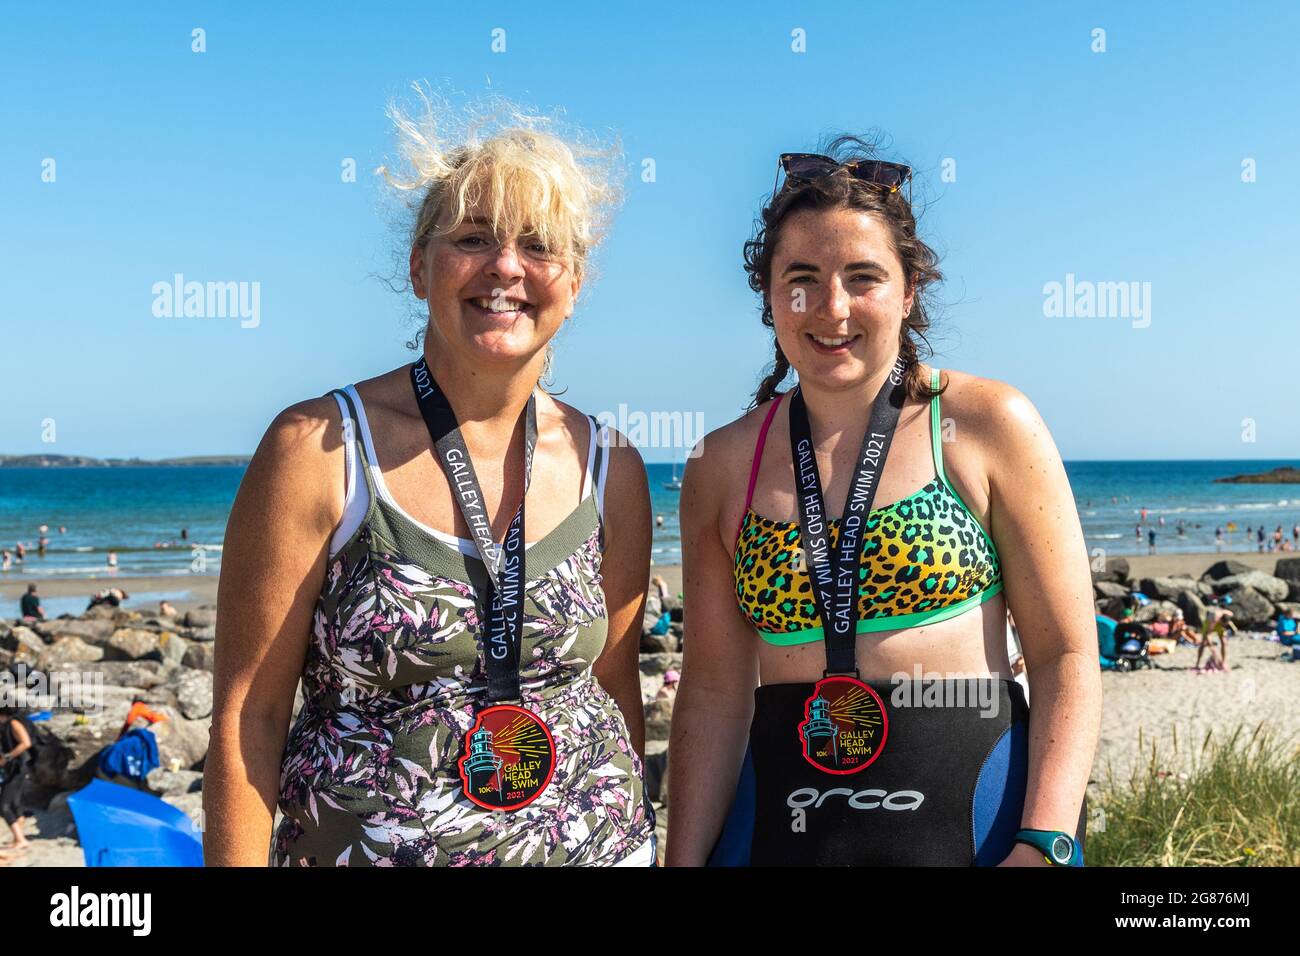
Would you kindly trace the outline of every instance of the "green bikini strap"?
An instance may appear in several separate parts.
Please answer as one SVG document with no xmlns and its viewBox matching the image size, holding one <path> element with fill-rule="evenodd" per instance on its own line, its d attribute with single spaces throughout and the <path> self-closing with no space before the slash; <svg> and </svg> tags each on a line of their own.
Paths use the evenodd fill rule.
<svg viewBox="0 0 1300 956">
<path fill-rule="evenodd" d="M 951 487 L 944 470 L 943 461 L 941 419 L 940 403 L 938 394 L 933 394 L 930 401 L 931 415 L 932 452 L 937 474 L 945 484 Z M 931 380 L 931 392 L 937 392 L 940 382 L 940 370 L 932 367 Z"/>
<path fill-rule="evenodd" d="M 936 394 L 931 397 L 931 423 L 933 455 L 937 473 L 957 501 L 980 529 L 991 553 L 996 554 L 996 549 L 988 533 L 977 519 L 956 488 L 948 478 L 943 466 L 941 419 L 939 396 Z M 934 368 L 931 377 L 931 388 L 934 392 L 939 388 L 940 378 L 940 369 Z"/>
</svg>

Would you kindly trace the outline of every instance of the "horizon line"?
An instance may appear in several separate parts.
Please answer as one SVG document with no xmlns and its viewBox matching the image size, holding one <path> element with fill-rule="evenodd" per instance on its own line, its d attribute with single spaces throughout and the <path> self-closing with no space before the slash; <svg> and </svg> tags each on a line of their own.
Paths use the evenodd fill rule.
<svg viewBox="0 0 1300 956">
<path fill-rule="evenodd" d="M 42 467 L 38 466 L 7 466 L 2 463 L 8 459 L 41 457 L 71 459 L 81 458 L 96 461 L 136 461 L 155 464 L 166 461 L 180 461 L 192 459 L 210 459 L 233 458 L 252 460 L 252 453 L 211 453 L 164 456 L 157 458 L 144 458 L 137 455 L 111 455 L 103 456 L 73 453 L 30 452 L 26 453 L 0 453 L 0 467 Z M 1230 462 L 1281 463 L 1300 468 L 1300 456 L 1291 458 L 1061 458 L 1064 463 L 1124 464 L 1129 463 L 1197 463 Z M 678 459 L 664 460 L 643 458 L 643 464 L 684 465 L 683 461 Z M 234 467 L 226 465 L 210 467 Z"/>
</svg>

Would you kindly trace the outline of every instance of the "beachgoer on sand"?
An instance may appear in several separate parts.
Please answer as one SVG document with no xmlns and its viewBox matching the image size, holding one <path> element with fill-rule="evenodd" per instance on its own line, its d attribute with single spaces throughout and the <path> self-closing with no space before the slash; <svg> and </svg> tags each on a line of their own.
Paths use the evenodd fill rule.
<svg viewBox="0 0 1300 956">
<path fill-rule="evenodd" d="M 29 621 L 40 621 L 45 620 L 46 616 L 37 593 L 37 583 L 29 583 L 24 594 L 20 600 L 20 614 L 23 619 Z"/>
<path fill-rule="evenodd" d="M 0 865 L 7 865 L 15 857 L 29 848 L 30 844 L 23 830 L 22 799 L 30 773 L 34 741 L 29 722 L 25 722 L 17 707 L 5 706 L 0 708 L 0 816 L 8 826 L 13 841 L 8 847 L 0 847 Z"/>
<path fill-rule="evenodd" d="M 1231 604 L 1231 597 L 1224 595 L 1219 605 L 1212 604 L 1207 606 L 1202 631 L 1202 635 L 1194 670 L 1198 672 L 1202 670 L 1202 659 L 1209 655 L 1204 671 L 1227 671 L 1227 635 L 1237 630 L 1232 620 L 1233 612 L 1226 606 Z M 1218 637 L 1217 649 L 1212 642 L 1212 635 Z"/>
<path fill-rule="evenodd" d="M 100 590 L 91 596 L 86 610 L 102 605 L 113 607 L 120 607 L 123 602 L 129 598 L 129 594 L 120 588 L 113 587 Z"/>
</svg>

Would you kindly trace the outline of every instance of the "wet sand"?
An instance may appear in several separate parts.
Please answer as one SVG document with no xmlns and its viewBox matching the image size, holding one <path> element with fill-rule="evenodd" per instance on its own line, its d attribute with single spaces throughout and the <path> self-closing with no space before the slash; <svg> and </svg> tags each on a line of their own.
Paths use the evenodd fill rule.
<svg viewBox="0 0 1300 956">
<path fill-rule="evenodd" d="M 1290 552 L 1258 553 L 1254 552 L 1225 552 L 1160 554 L 1150 555 L 1120 556 L 1129 563 L 1131 578 L 1141 578 L 1188 575 L 1198 579 L 1211 565 L 1221 560 L 1232 560 L 1272 575 L 1279 559 L 1300 557 L 1300 553 Z"/>
<path fill-rule="evenodd" d="M 0 599 L 16 602 L 26 590 L 28 584 L 35 582 L 38 587 L 38 595 L 44 598 L 61 598 L 84 597 L 88 600 L 92 594 L 109 587 L 117 587 L 131 595 L 147 593 L 177 593 L 188 592 L 185 598 L 170 599 L 172 604 L 182 611 L 204 604 L 216 603 L 218 575 L 183 575 L 137 576 L 101 574 L 91 578 L 19 576 L 12 571 L 0 580 Z M 124 606 L 132 610 L 141 606 L 141 602 L 129 597 Z"/>
</svg>

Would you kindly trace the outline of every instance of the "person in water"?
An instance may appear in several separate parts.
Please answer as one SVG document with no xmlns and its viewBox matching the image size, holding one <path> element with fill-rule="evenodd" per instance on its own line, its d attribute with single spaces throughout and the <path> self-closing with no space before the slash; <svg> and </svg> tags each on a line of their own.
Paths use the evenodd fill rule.
<svg viewBox="0 0 1300 956">
<path fill-rule="evenodd" d="M 287 408 L 273 421 L 250 464 L 231 514 L 221 571 L 212 736 L 205 776 L 205 861 L 214 864 L 267 865 L 284 866 L 655 865 L 654 816 L 645 791 L 638 646 L 652 531 L 647 475 L 639 454 L 624 438 L 542 389 L 552 341 L 571 315 L 615 194 L 613 154 L 582 149 L 518 113 L 455 143 L 443 113 L 430 105 L 422 119 L 394 113 L 413 175 L 388 174 L 416 200 L 408 266 L 413 293 L 428 306 L 420 353 L 411 364 Z M 290 727 L 296 684 L 302 678 L 305 703 Z"/>
<path fill-rule="evenodd" d="M 706 436 L 687 466 L 682 495 L 686 619 L 685 658 L 671 728 L 672 795 L 667 864 L 972 865 L 1081 865 L 1085 793 L 1099 730 L 1101 694 L 1091 583 L 1082 531 L 1063 463 L 1044 421 L 1029 400 L 1009 384 L 921 364 L 918 346 L 929 326 L 926 294 L 941 277 L 934 252 L 917 237 L 907 167 L 877 161 L 870 143 L 841 136 L 824 155 L 786 154 L 779 163 L 785 181 L 766 205 L 744 256 L 750 285 L 761 297 L 763 323 L 775 333 L 775 366 L 758 388 L 750 413 Z M 1007 657 L 1007 609 L 1014 611 L 1035 706 L 1031 713 Z M 783 393 L 778 388 L 793 370 L 799 384 Z"/>
</svg>

